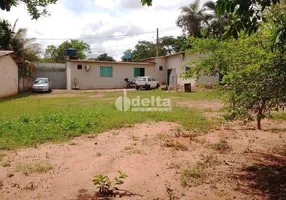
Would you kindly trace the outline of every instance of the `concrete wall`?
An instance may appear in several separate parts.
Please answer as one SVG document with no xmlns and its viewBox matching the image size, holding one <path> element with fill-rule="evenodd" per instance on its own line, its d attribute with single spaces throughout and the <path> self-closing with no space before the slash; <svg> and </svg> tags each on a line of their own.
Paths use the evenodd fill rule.
<svg viewBox="0 0 286 200">
<path fill-rule="evenodd" d="M 177 80 L 177 85 L 182 86 L 186 83 L 191 83 L 193 87 L 194 86 L 201 84 L 213 85 L 218 83 L 219 78 L 217 77 L 219 76 L 201 76 L 198 78 L 194 78 L 192 77 L 188 78 L 183 75 L 186 73 L 185 69 L 187 66 L 191 67 L 192 65 L 191 63 L 203 57 L 203 55 L 198 55 L 192 54 L 184 56 L 183 54 L 175 54 L 173 55 L 156 58 L 154 60 L 156 64 L 155 69 L 156 78 L 157 78 L 159 82 L 166 82 L 167 78 L 167 70 L 175 68 L 178 77 Z M 160 66 L 164 66 L 164 71 L 160 72 L 158 71 L 159 67 Z"/>
<path fill-rule="evenodd" d="M 32 89 L 32 85 L 33 79 L 32 77 L 19 77 L 18 82 L 19 83 L 18 90 L 20 92 L 26 92 L 31 90 Z"/>
<path fill-rule="evenodd" d="M 0 58 L 0 98 L 14 95 L 18 93 L 18 67 L 17 65 L 10 55 L 5 56 L 1 57 Z"/>
<path fill-rule="evenodd" d="M 78 60 L 80 61 L 67 61 L 67 89 L 73 89 L 74 85 L 74 81 L 76 77 L 78 88 L 81 89 L 104 89 L 121 88 L 125 88 L 126 86 L 125 78 L 134 79 L 134 68 L 136 67 L 145 68 L 145 76 L 154 76 L 154 70 L 155 64 L 123 63 L 116 63 L 112 62 L 110 63 L 106 63 L 88 62 Z M 100 66 L 109 66 L 113 67 L 113 77 L 100 77 Z M 77 70 L 77 65 L 82 65 L 82 70 Z M 88 72 L 85 68 L 85 66 L 90 66 L 90 70 Z"/>
</svg>

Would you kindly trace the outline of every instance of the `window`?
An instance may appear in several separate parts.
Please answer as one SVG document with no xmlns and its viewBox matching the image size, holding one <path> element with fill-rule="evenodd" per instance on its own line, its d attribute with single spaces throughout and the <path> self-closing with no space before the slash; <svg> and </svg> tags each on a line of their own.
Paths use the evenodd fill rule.
<svg viewBox="0 0 286 200">
<path fill-rule="evenodd" d="M 134 77 L 143 76 L 145 76 L 145 68 L 134 68 Z"/>
<path fill-rule="evenodd" d="M 80 70 L 82 70 L 82 65 L 77 65 L 77 69 Z"/>
<path fill-rule="evenodd" d="M 159 71 L 163 71 L 163 66 L 159 66 Z"/>
<path fill-rule="evenodd" d="M 101 66 L 100 69 L 100 77 L 112 77 L 113 75 L 113 68 L 108 66 Z"/>
<path fill-rule="evenodd" d="M 186 78 L 190 78 L 190 75 L 187 73 L 189 72 L 191 68 L 188 66 L 186 67 L 185 68 L 185 72 Z"/>
</svg>

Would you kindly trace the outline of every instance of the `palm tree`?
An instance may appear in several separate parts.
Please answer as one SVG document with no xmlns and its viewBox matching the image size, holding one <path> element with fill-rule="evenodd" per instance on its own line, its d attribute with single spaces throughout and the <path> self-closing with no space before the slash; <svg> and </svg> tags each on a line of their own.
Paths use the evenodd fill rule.
<svg viewBox="0 0 286 200">
<path fill-rule="evenodd" d="M 216 6 L 214 2 L 213 1 L 209 1 L 204 4 L 201 9 L 199 8 L 200 2 L 200 0 L 196 0 L 193 4 L 192 2 L 189 6 L 184 6 L 180 8 L 181 10 L 181 15 L 178 17 L 177 21 L 177 25 L 182 28 L 185 33 L 186 31 L 189 36 L 198 37 L 202 37 L 202 30 L 206 30 L 206 36 L 212 35 L 213 34 L 217 34 L 217 31 L 222 29 L 219 16 L 216 13 Z"/>
<path fill-rule="evenodd" d="M 24 60 L 28 60 L 28 61 L 32 62 L 36 61 L 39 57 L 41 50 L 40 44 L 36 42 L 34 38 L 27 38 L 27 29 L 20 28 L 17 32 L 15 32 L 12 39 L 11 40 L 11 45 L 16 55 Z M 13 32 L 15 29 L 14 27 Z"/>
</svg>

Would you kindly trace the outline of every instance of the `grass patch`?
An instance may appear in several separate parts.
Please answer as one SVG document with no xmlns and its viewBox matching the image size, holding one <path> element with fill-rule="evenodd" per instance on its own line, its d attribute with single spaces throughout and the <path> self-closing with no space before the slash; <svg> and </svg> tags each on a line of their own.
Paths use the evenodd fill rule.
<svg viewBox="0 0 286 200">
<path fill-rule="evenodd" d="M 214 149 L 215 150 L 220 151 L 218 152 L 225 153 L 226 151 L 230 151 L 231 149 L 231 148 L 228 144 L 226 140 L 223 138 L 221 138 L 218 142 L 210 145 L 210 147 Z"/>
<path fill-rule="evenodd" d="M 21 163 L 16 165 L 16 171 L 19 172 L 19 171 L 26 175 L 28 175 L 34 173 L 46 173 L 52 169 L 53 169 L 52 165 L 49 163 Z"/>
<path fill-rule="evenodd" d="M 5 161 L 1 163 L 0 166 L 5 167 L 10 167 L 11 165 L 11 163 L 7 161 Z"/>
<path fill-rule="evenodd" d="M 221 163 L 217 160 L 217 158 L 212 155 L 203 155 L 201 160 L 197 162 L 192 166 L 190 166 L 183 170 L 181 173 L 180 181 L 182 186 L 185 187 L 190 186 L 188 187 L 200 185 L 204 183 L 208 178 L 209 173 L 207 172 L 208 168 L 213 167 Z"/>
<path fill-rule="evenodd" d="M 3 159 L 6 155 L 4 153 L 0 152 L 0 161 L 4 160 Z"/>
<path fill-rule="evenodd" d="M 185 145 L 177 141 L 169 140 L 165 142 L 163 146 L 170 148 L 172 148 L 178 151 L 187 151 L 188 149 L 189 148 Z"/>
<path fill-rule="evenodd" d="M 173 107 L 171 112 L 135 112 L 129 111 L 125 112 L 121 112 L 116 109 L 113 101 L 108 101 L 98 98 L 94 98 L 84 95 L 84 98 L 80 97 L 73 97 L 51 98 L 36 95 L 34 96 L 27 96 L 0 102 L 0 149 L 12 149 L 24 147 L 29 147 L 46 142 L 59 142 L 66 141 L 82 134 L 97 134 L 112 129 L 116 129 L 137 123 L 152 121 L 162 121 L 177 122 L 181 124 L 184 129 L 196 132 L 206 132 L 210 127 L 210 123 L 203 115 L 201 110 L 197 109 L 191 109 L 177 107 Z M 160 91 L 146 92 L 134 92 L 133 96 L 139 94 L 143 96 L 157 95 L 163 98 L 170 94 L 171 97 L 183 95 L 186 99 L 189 94 L 183 93 L 168 93 Z M 191 94 L 202 97 L 208 94 L 204 92 L 204 94 L 198 93 Z M 103 93 L 106 95 L 115 95 L 113 93 Z M 123 95 L 120 92 L 116 97 Z"/>
<path fill-rule="evenodd" d="M 281 112 L 283 111 L 279 112 L 274 112 L 272 115 L 273 119 L 276 120 L 286 120 L 286 112 Z"/>
</svg>

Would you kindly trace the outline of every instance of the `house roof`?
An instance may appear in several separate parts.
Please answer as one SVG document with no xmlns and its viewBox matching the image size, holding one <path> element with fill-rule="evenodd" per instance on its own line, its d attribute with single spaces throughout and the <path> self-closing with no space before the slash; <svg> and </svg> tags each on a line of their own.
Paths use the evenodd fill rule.
<svg viewBox="0 0 286 200">
<path fill-rule="evenodd" d="M 1 57 L 15 53 L 12 51 L 1 51 L 0 49 L 0 57 Z"/>
<path fill-rule="evenodd" d="M 164 56 L 159 56 L 159 58 L 164 58 L 178 55 L 185 54 L 184 50 L 183 52 L 179 52 L 177 53 Z M 144 59 L 140 60 L 140 61 L 144 61 L 158 58 L 156 57 L 151 57 Z"/>
<path fill-rule="evenodd" d="M 145 62 L 124 62 L 108 61 L 104 61 L 88 60 L 67 60 L 67 62 L 71 62 L 84 63 L 97 63 L 102 64 L 100 63 L 105 64 L 119 64 L 134 65 L 146 65 L 153 66 L 154 64 L 155 63 Z"/>
</svg>

